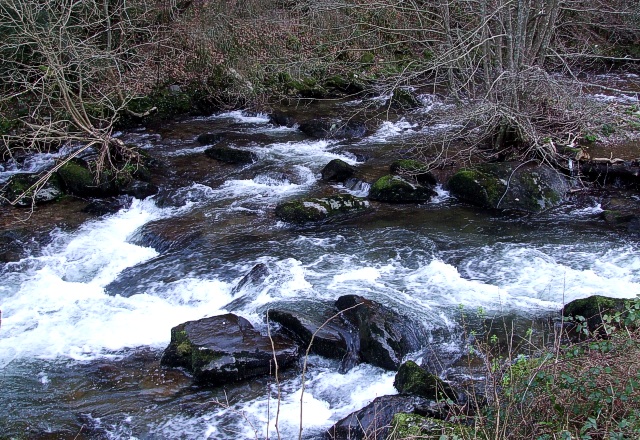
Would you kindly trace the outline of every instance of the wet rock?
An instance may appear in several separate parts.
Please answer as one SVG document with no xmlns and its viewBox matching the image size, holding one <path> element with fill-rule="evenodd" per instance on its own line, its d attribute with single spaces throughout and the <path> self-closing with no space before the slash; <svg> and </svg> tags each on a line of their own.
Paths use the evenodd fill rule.
<svg viewBox="0 0 640 440">
<path fill-rule="evenodd" d="M 230 164 L 246 164 L 255 162 L 258 158 L 256 154 L 250 151 L 222 146 L 216 146 L 205 150 L 205 154 L 209 157 Z"/>
<path fill-rule="evenodd" d="M 342 194 L 323 198 L 300 199 L 281 203 L 276 206 L 275 213 L 277 217 L 285 221 L 295 223 L 302 223 L 326 220 L 332 218 L 340 217 L 365 211 L 369 206 L 369 201 L 346 194 Z"/>
<path fill-rule="evenodd" d="M 434 175 L 430 171 L 427 165 L 420 161 L 408 159 L 401 159 L 393 162 L 390 167 L 390 173 L 394 175 L 398 175 L 415 180 L 418 184 L 435 186 L 437 184 L 437 180 Z"/>
<path fill-rule="evenodd" d="M 37 174 L 17 174 L 12 177 L 0 191 L 1 201 L 7 204 L 16 201 L 15 206 L 25 207 L 29 207 L 34 204 L 38 205 L 55 201 L 63 195 L 62 186 L 58 176 L 54 174 L 49 179 L 43 186 L 34 193 L 33 190 L 29 191 L 29 188 L 33 186 L 39 180 L 41 176 Z"/>
<path fill-rule="evenodd" d="M 339 421 L 325 432 L 324 438 L 327 440 L 345 440 L 378 439 L 387 439 L 393 418 L 396 413 L 412 413 L 421 405 L 428 405 L 428 402 L 423 399 L 412 396 L 407 396 L 398 395 L 394 396 L 382 396 L 377 398 L 367 406 L 347 416 Z"/>
<path fill-rule="evenodd" d="M 473 169 L 462 170 L 455 174 L 448 182 L 448 188 L 454 196 L 469 203 L 486 208 L 521 211 L 536 213 L 560 204 L 563 200 L 569 188 L 568 182 L 564 176 L 548 166 L 526 165 L 514 162 L 498 163 L 481 165 Z"/>
<path fill-rule="evenodd" d="M 391 434 L 387 440 L 416 439 L 439 439 L 444 438 L 449 439 L 462 438 L 471 438 L 469 429 L 463 425 L 448 422 L 432 417 L 425 417 L 421 415 L 413 413 L 399 412 L 394 415 L 391 424 Z"/>
<path fill-rule="evenodd" d="M 103 197 L 115 195 L 116 191 L 109 183 L 104 176 L 97 182 L 94 174 L 83 161 L 77 160 L 72 160 L 67 163 L 58 169 L 57 173 L 67 193 L 83 197 Z"/>
<path fill-rule="evenodd" d="M 269 115 L 269 120 L 271 124 L 278 126 L 282 126 L 291 128 L 295 126 L 296 122 L 295 118 L 287 113 L 282 111 L 276 110 Z"/>
<path fill-rule="evenodd" d="M 355 172 L 355 168 L 350 165 L 344 161 L 340 159 L 332 159 L 322 170 L 322 180 L 326 181 L 330 181 L 343 182 L 349 178 L 352 177 Z"/>
<path fill-rule="evenodd" d="M 333 309 L 327 310 L 321 320 L 314 319 L 302 313 L 275 309 L 268 311 L 268 319 L 281 325 L 284 332 L 293 339 L 305 350 L 311 343 L 310 353 L 334 359 L 345 359 L 349 353 L 354 351 L 351 333 L 351 328 L 347 327 L 337 318 L 329 322 L 321 328 L 327 319 L 337 312 Z M 345 365 L 344 371 L 356 365 Z"/>
<path fill-rule="evenodd" d="M 219 142 L 225 138 L 225 134 L 223 133 L 217 132 L 215 133 L 204 133 L 198 136 L 196 140 L 202 145 L 211 145 L 215 144 Z"/>
<path fill-rule="evenodd" d="M 594 159 L 581 163 L 580 167 L 580 171 L 583 176 L 592 181 L 598 182 L 602 185 L 610 185 L 618 187 L 627 188 L 640 189 L 640 161 L 625 161 L 618 159 Z"/>
<path fill-rule="evenodd" d="M 602 207 L 603 209 L 602 216 L 607 223 L 613 226 L 626 228 L 629 233 L 636 234 L 640 234 L 640 200 L 633 198 L 614 197 L 603 203 Z"/>
<path fill-rule="evenodd" d="M 431 199 L 437 193 L 430 187 L 412 183 L 399 176 L 388 175 L 380 178 L 372 185 L 369 194 L 369 198 L 376 200 L 393 203 L 416 203 L 425 202 Z"/>
<path fill-rule="evenodd" d="M 454 399 L 456 395 L 449 385 L 433 374 L 429 373 L 412 361 L 407 361 L 400 366 L 394 380 L 394 386 L 400 393 L 414 395 L 438 401 L 444 399 Z"/>
<path fill-rule="evenodd" d="M 131 197 L 116 197 L 118 198 L 98 199 L 94 200 L 81 210 L 83 212 L 99 216 L 116 213 L 122 209 L 130 206 L 132 201 Z"/>
<path fill-rule="evenodd" d="M 254 266 L 238 283 L 231 291 L 231 295 L 234 296 L 236 295 L 245 289 L 260 286 L 266 279 L 269 276 L 270 272 L 269 268 L 263 263 L 259 263 Z"/>
<path fill-rule="evenodd" d="M 341 121 L 314 120 L 301 123 L 298 129 L 308 136 L 316 138 L 362 138 L 366 133 L 366 128 L 364 124 L 354 121 L 345 122 Z"/>
<path fill-rule="evenodd" d="M 120 191 L 122 194 L 130 196 L 142 200 L 148 197 L 150 197 L 158 193 L 159 189 L 157 186 L 149 182 L 142 181 L 138 180 L 133 180 L 128 184 Z"/>
<path fill-rule="evenodd" d="M 586 319 L 587 327 L 590 331 L 595 331 L 603 325 L 602 317 L 607 314 L 611 315 L 625 310 L 625 299 L 611 298 L 598 295 L 594 295 L 589 297 L 572 301 L 565 305 L 562 311 L 563 317 L 568 317 L 575 318 L 579 316 Z"/>
<path fill-rule="evenodd" d="M 400 88 L 396 88 L 393 92 L 392 96 L 387 103 L 387 105 L 397 109 L 404 110 L 409 110 L 417 108 L 422 106 L 421 102 L 411 90 Z"/>
<path fill-rule="evenodd" d="M 367 85 L 363 82 L 357 78 L 353 77 L 346 77 L 338 75 L 335 75 L 328 78 L 324 81 L 323 86 L 327 89 L 336 91 L 345 94 L 351 95 L 361 93 L 366 89 Z"/>
<path fill-rule="evenodd" d="M 404 356 L 421 348 L 426 340 L 426 336 L 421 325 L 383 305 L 377 302 L 355 295 L 341 296 L 335 303 L 338 310 L 345 310 L 342 317 L 358 331 L 359 342 L 359 357 L 361 361 L 390 370 L 397 370 L 400 366 Z"/>
<path fill-rule="evenodd" d="M 369 183 L 357 178 L 349 178 L 343 182 L 346 189 L 364 194 L 368 194 L 371 186 Z"/>
<path fill-rule="evenodd" d="M 161 364 L 170 367 L 181 367 L 193 373 L 194 380 L 200 384 L 217 386 L 258 376 L 274 374 L 274 355 L 281 370 L 293 365 L 298 357 L 298 347 L 287 337 L 280 335 L 272 335 L 273 349 L 271 340 L 259 332 L 245 319 L 233 314 L 226 314 L 180 324 L 171 330 L 171 341 L 161 358 Z"/>
</svg>

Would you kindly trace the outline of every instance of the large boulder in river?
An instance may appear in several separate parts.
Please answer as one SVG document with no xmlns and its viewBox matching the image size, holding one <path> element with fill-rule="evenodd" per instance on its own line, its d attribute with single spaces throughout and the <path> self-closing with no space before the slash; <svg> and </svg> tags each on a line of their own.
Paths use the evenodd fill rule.
<svg viewBox="0 0 640 440">
<path fill-rule="evenodd" d="M 461 170 L 451 177 L 448 183 L 448 188 L 453 195 L 462 200 L 475 205 L 487 208 L 531 212 L 539 212 L 557 205 L 563 201 L 569 186 L 566 178 L 555 170 L 545 165 L 538 166 L 533 164 L 525 165 L 515 162 L 484 164 L 472 169 Z"/>
<path fill-rule="evenodd" d="M 343 311 L 342 318 L 356 329 L 359 340 L 359 346 L 358 353 L 361 361 L 390 370 L 397 370 L 400 366 L 404 356 L 421 348 L 426 340 L 426 336 L 421 325 L 383 305 L 377 302 L 355 295 L 346 295 L 340 297 L 335 304 L 338 310 Z"/>
<path fill-rule="evenodd" d="M 603 318 L 606 314 L 611 316 L 618 312 L 623 312 L 625 309 L 625 299 L 613 298 L 597 295 L 592 295 L 590 297 L 574 300 L 566 304 L 562 311 L 563 316 L 571 318 L 581 317 L 585 319 L 589 330 L 594 331 L 603 325 Z"/>
<path fill-rule="evenodd" d="M 298 346 L 292 341 L 283 335 L 272 335 L 271 339 L 257 331 L 246 319 L 233 314 L 227 314 L 186 322 L 171 329 L 171 340 L 162 357 L 161 364 L 170 367 L 182 367 L 193 373 L 195 381 L 201 384 L 217 386 L 258 376 L 274 374 L 274 355 L 280 369 L 285 369 L 295 363 L 298 357 Z"/>
<path fill-rule="evenodd" d="M 412 361 L 407 361 L 400 366 L 394 380 L 394 386 L 401 394 L 409 394 L 435 400 L 452 399 L 456 397 L 455 393 L 448 384 L 433 374 L 428 372 Z"/>
<path fill-rule="evenodd" d="M 299 125 L 299 130 L 310 137 L 319 138 L 362 138 L 366 133 L 366 126 L 362 123 L 354 121 L 327 120 L 318 119 L 307 121 Z"/>
<path fill-rule="evenodd" d="M 302 223 L 318 221 L 344 216 L 364 211 L 369 208 L 369 202 L 363 199 L 347 194 L 341 194 L 323 198 L 299 199 L 281 203 L 276 206 L 275 213 L 277 217 L 285 221 L 295 223 Z"/>
<path fill-rule="evenodd" d="M 394 175 L 398 175 L 415 180 L 418 183 L 424 185 L 430 185 L 435 186 L 437 183 L 436 177 L 431 173 L 426 163 L 411 159 L 400 159 L 393 162 L 390 166 L 390 173 Z"/>
<path fill-rule="evenodd" d="M 389 434 L 393 418 L 396 413 L 411 413 L 422 408 L 429 408 L 430 402 L 419 397 L 402 395 L 397 395 L 393 396 L 382 396 L 375 399 L 368 405 L 361 409 L 350 414 L 339 421 L 325 432 L 324 439 L 329 440 L 351 440 L 374 439 L 386 439 Z"/>
<path fill-rule="evenodd" d="M 432 187 L 413 183 L 399 176 L 391 175 L 380 177 L 371 187 L 369 193 L 369 198 L 380 201 L 395 203 L 416 203 L 425 202 L 431 199 L 436 193 Z"/>
<path fill-rule="evenodd" d="M 333 159 L 321 170 L 322 180 L 326 181 L 330 181 L 343 182 L 353 176 L 355 172 L 355 168 L 350 165 L 344 161 L 340 159 Z"/>
<path fill-rule="evenodd" d="M 625 228 L 629 232 L 633 234 L 640 234 L 640 200 L 633 197 L 614 197 L 602 203 L 602 216 L 607 223 L 612 226 Z"/>
<path fill-rule="evenodd" d="M 23 207 L 46 203 L 54 201 L 61 197 L 63 194 L 58 176 L 54 174 L 36 190 L 30 190 L 31 187 L 37 183 L 41 176 L 37 174 L 15 174 L 1 189 L 0 199 L 3 203 L 11 203 L 15 202 L 15 205 Z"/>
<path fill-rule="evenodd" d="M 248 164 L 257 161 L 257 155 L 251 151 L 227 147 L 228 146 L 216 146 L 206 149 L 204 154 L 211 158 L 230 164 Z"/>
</svg>

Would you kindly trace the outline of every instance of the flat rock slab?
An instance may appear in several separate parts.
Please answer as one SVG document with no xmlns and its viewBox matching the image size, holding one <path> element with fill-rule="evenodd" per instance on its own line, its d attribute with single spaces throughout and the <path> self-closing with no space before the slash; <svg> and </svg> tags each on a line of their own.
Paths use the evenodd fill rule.
<svg viewBox="0 0 640 440">
<path fill-rule="evenodd" d="M 173 367 L 182 367 L 193 373 L 195 381 L 201 384 L 217 386 L 258 376 L 274 374 L 275 370 L 274 355 L 280 370 L 294 364 L 298 357 L 298 346 L 292 341 L 283 335 L 273 335 L 271 339 L 257 331 L 248 320 L 233 314 L 226 314 L 180 324 L 171 330 L 171 341 L 164 353 L 161 361 L 162 365 Z"/>
</svg>

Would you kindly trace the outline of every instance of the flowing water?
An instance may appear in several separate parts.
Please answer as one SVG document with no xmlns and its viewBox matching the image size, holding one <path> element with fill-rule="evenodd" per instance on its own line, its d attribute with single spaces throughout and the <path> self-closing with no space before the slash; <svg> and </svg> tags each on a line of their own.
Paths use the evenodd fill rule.
<svg viewBox="0 0 640 440">
<path fill-rule="evenodd" d="M 356 166 L 366 181 L 379 176 L 414 134 L 441 127 L 419 126 L 408 117 L 379 123 L 365 139 L 348 141 L 308 139 L 292 128 L 273 127 L 265 115 L 232 112 L 171 123 L 160 129 L 132 131 L 121 135 L 163 161 L 159 194 L 116 213 L 84 222 L 78 227 L 55 228 L 27 257 L 1 266 L 0 305 L 3 320 L 0 330 L 0 434 L 24 438 L 193 439 L 276 438 L 276 417 L 281 438 L 296 438 L 301 420 L 304 438 L 318 438 L 323 430 L 379 395 L 394 394 L 392 373 L 365 364 L 340 374 L 336 362 L 312 356 L 300 415 L 301 380 L 299 371 L 283 372 L 280 403 L 273 377 L 212 389 L 194 388 L 185 373 L 160 368 L 158 359 L 169 341 L 171 328 L 179 323 L 230 311 L 242 315 L 264 330 L 264 310 L 285 303 L 313 309 L 314 302 L 330 300 L 351 292 L 376 300 L 423 323 L 431 336 L 424 348 L 453 359 L 462 348 L 459 308 L 482 309 L 492 316 L 515 315 L 525 319 L 556 313 L 564 302 L 596 294 L 627 298 L 640 294 L 640 254 L 638 240 L 609 229 L 600 218 L 598 199 L 582 200 L 536 216 L 498 215 L 462 205 L 441 189 L 433 201 L 419 205 L 389 205 L 373 203 L 373 210 L 362 216 L 329 223 L 295 227 L 277 220 L 273 213 L 276 203 L 295 197 L 343 192 L 366 195 L 368 184 L 362 182 L 351 189 L 319 181 L 321 167 L 336 157 Z M 223 165 L 202 155 L 205 148 L 194 141 L 197 134 L 218 130 L 234 134 L 260 156 L 256 163 L 243 166 Z M 232 292 L 239 280 L 258 262 L 270 269 L 265 282 Z"/>
</svg>

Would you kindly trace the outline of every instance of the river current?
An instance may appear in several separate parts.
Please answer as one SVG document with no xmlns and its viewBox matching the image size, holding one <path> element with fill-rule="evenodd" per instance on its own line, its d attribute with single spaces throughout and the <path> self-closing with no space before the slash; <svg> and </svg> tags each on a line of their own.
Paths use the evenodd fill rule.
<svg viewBox="0 0 640 440">
<path fill-rule="evenodd" d="M 440 187 L 436 199 L 421 205 L 393 205 L 373 203 L 372 211 L 362 216 L 318 225 L 294 226 L 279 221 L 273 214 L 276 203 L 295 197 L 346 192 L 365 197 L 369 187 L 365 182 L 352 189 L 320 182 L 320 170 L 335 157 L 356 166 L 366 182 L 382 176 L 408 140 L 422 131 L 440 128 L 422 126 L 403 118 L 378 123 L 371 134 L 361 139 L 344 141 L 305 138 L 294 128 L 272 126 L 267 116 L 238 111 L 174 122 L 156 130 L 137 130 L 120 134 L 125 141 L 135 143 L 166 163 L 159 194 L 112 214 L 90 220 L 75 228 L 56 227 L 26 258 L 0 266 L 0 307 L 0 435 L 31 438 L 212 439 L 276 438 L 276 417 L 282 438 L 296 438 L 301 420 L 304 438 L 316 438 L 336 421 L 381 395 L 395 394 L 393 373 L 364 364 L 342 374 L 336 362 L 312 356 L 300 415 L 301 371 L 283 372 L 280 404 L 272 377 L 215 389 L 195 389 L 185 373 L 161 369 L 159 359 L 170 338 L 170 328 L 180 323 L 227 312 L 239 314 L 264 330 L 264 311 L 281 303 L 313 309 L 313 303 L 356 292 L 421 321 L 431 336 L 424 346 L 444 357 L 454 357 L 462 348 L 460 309 L 496 316 L 516 315 L 524 319 L 553 315 L 568 301 L 594 294 L 628 298 L 640 294 L 640 252 L 637 239 L 610 229 L 602 219 L 598 198 L 568 204 L 535 216 L 491 213 L 459 203 Z M 224 165 L 204 156 L 195 136 L 214 130 L 246 136 L 246 145 L 260 157 L 255 164 L 240 166 Z M 241 278 L 260 262 L 270 269 L 264 282 L 231 292 Z M 40 166 L 56 158 L 42 156 Z"/>
</svg>

